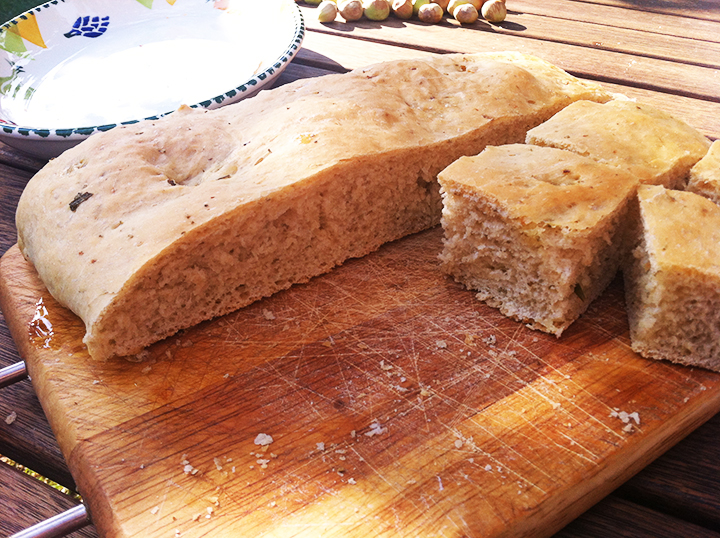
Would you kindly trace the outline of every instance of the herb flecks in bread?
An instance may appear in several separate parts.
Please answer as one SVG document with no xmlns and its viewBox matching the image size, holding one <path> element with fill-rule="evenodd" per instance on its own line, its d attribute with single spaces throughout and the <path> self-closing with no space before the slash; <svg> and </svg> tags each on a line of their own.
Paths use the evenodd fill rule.
<svg viewBox="0 0 720 538">
<path fill-rule="evenodd" d="M 548 63 L 519 53 L 448 55 L 412 61 L 389 62 L 344 74 L 299 81 L 262 93 L 248 100 L 210 112 L 184 108 L 164 118 L 99 133 L 52 161 L 29 182 L 18 206 L 19 246 L 55 298 L 75 312 L 86 324 L 85 342 L 92 356 L 99 359 L 137 353 L 144 347 L 179 330 L 230 311 L 325 272 L 349 258 L 368 254 L 384 243 L 437 224 L 442 210 L 436 174 L 461 155 L 476 154 L 488 145 L 522 141 L 529 130 L 577 99 L 605 101 L 611 97 L 597 85 L 580 81 Z M 72 211 L 67 206 L 82 192 L 94 193 Z"/>
<path fill-rule="evenodd" d="M 639 204 L 634 214 L 632 253 L 623 270 L 632 349 L 645 357 L 659 359 L 720 371 L 720 211 L 720 207 L 696 193 L 667 190 L 660 186 L 641 186 L 638 192 Z"/>
<path fill-rule="evenodd" d="M 461 158 L 439 174 L 444 204 L 442 220 L 445 236 L 441 259 L 444 271 L 468 288 L 476 291 L 478 299 L 533 328 L 559 336 L 607 286 L 616 273 L 624 254 L 626 217 L 638 183 L 632 175 L 568 151 L 529 145 L 514 144 L 497 147 L 489 147 L 477 156 Z"/>
<path fill-rule="evenodd" d="M 561 111 L 548 121 L 528 132 L 526 143 L 565 149 L 593 158 L 602 163 L 621 168 L 635 174 L 642 183 L 661 185 L 670 188 L 684 188 L 690 168 L 706 154 L 710 143 L 707 138 L 691 126 L 667 113 L 649 105 L 627 100 L 614 100 L 603 104 L 587 101 L 576 102 Z"/>
</svg>

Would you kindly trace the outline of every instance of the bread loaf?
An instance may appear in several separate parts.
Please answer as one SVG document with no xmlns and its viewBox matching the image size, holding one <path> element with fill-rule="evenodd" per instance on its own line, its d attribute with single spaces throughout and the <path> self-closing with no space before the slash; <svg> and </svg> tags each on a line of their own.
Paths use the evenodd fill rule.
<svg viewBox="0 0 720 538">
<path fill-rule="evenodd" d="M 411 61 L 388 62 L 344 74 L 299 81 L 261 93 L 256 97 L 211 112 L 185 108 L 157 121 L 148 121 L 99 133 L 49 163 L 28 184 L 17 207 L 19 246 L 53 296 L 85 321 L 88 352 L 96 359 L 133 354 L 181 329 L 228 312 L 327 271 L 351 257 L 362 256 L 390 241 L 439 223 L 441 206 L 436 174 L 460 156 L 478 153 L 487 145 L 522 141 L 526 132 L 577 99 L 607 101 L 611 96 L 595 84 L 582 82 L 543 60 L 516 53 L 492 53 L 472 55 L 449 55 Z"/>
<path fill-rule="evenodd" d="M 627 244 L 625 234 L 627 214 L 638 184 L 637 178 L 628 173 L 565 150 L 520 144 L 487 148 L 477 156 L 461 158 L 440 173 L 439 178 L 444 203 L 442 220 L 445 236 L 441 258 L 444 270 L 468 288 L 476 291 L 479 299 L 533 328 L 559 336 L 607 286 L 618 270 Z"/>
<path fill-rule="evenodd" d="M 678 363 L 720 371 L 720 221 L 720 207 L 696 193 L 668 190 L 660 186 L 641 186 L 638 192 L 639 206 L 635 212 L 633 226 L 634 248 L 623 270 L 632 349 L 647 358 L 664 359 Z"/>
<path fill-rule="evenodd" d="M 686 190 L 699 194 L 720 205 L 720 140 L 716 140 L 712 144 L 706 155 L 699 161 L 693 167 L 690 171 L 689 180 Z"/>
<path fill-rule="evenodd" d="M 569 150 L 595 159 L 602 163 L 619 167 L 636 175 L 642 183 L 661 185 L 671 188 L 685 188 L 690 168 L 705 155 L 711 143 L 707 138 L 691 126 L 667 113 L 649 105 L 626 100 L 614 100 L 603 104 L 587 101 L 576 102 L 560 112 L 548 121 L 529 131 L 526 139 L 527 143 Z"/>
</svg>

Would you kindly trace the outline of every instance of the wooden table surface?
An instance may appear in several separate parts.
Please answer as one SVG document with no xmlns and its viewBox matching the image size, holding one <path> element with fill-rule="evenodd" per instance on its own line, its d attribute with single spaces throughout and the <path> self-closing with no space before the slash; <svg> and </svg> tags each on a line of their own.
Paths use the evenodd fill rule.
<svg viewBox="0 0 720 538">
<path fill-rule="evenodd" d="M 603 0 L 583 1 L 561 0 L 508 0 L 508 16 L 505 22 L 495 26 L 482 21 L 462 28 L 449 19 L 435 26 L 391 18 L 383 22 L 317 23 L 315 8 L 301 3 L 307 30 L 302 50 L 281 77 L 279 84 L 302 78 L 341 72 L 378 61 L 438 53 L 517 50 L 541 56 L 575 75 L 603 83 L 610 89 L 661 107 L 692 124 L 711 139 L 720 138 L 720 0 Z M 720 416 L 714 417 L 556 535 L 563 538 L 622 536 L 645 537 L 720 537 Z M 0 390 L 0 453 L 71 489 L 75 485 L 30 382 L 26 380 Z M 0 464 L 0 536 L 9 535 L 75 505 L 78 501 L 8 466 Z M 45 163 L 0 144 L 0 255 L 15 243 L 14 211 L 23 185 Z M 0 314 L 0 368 L 21 360 L 3 318 Z M 98 536 L 90 525 L 71 536 Z"/>
</svg>

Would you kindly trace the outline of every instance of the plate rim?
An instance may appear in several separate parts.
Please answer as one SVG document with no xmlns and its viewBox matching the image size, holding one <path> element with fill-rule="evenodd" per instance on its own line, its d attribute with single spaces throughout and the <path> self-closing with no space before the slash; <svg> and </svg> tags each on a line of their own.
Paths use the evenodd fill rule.
<svg viewBox="0 0 720 538">
<path fill-rule="evenodd" d="M 292 37 L 282 53 L 269 63 L 268 67 L 237 86 L 215 96 L 187 106 L 194 109 L 203 109 L 210 110 L 222 106 L 227 99 L 240 100 L 237 94 L 253 93 L 262 88 L 267 81 L 271 80 L 289 64 L 300 49 L 306 33 L 306 28 L 302 12 L 295 2 L 287 0 L 287 4 L 291 6 L 294 28 Z M 149 116 L 113 123 L 66 128 L 34 128 L 16 125 L 0 120 L 0 140 L 8 137 L 28 142 L 34 140 L 38 142 L 43 141 L 70 142 L 75 140 L 80 141 L 97 132 L 107 131 L 120 126 L 130 125 L 149 120 L 154 121 L 175 112 L 177 109 Z M 0 31 L 5 31 L 37 12 L 55 7 L 60 2 L 64 3 L 68 0 L 51 0 L 26 11 L 1 24 Z"/>
</svg>

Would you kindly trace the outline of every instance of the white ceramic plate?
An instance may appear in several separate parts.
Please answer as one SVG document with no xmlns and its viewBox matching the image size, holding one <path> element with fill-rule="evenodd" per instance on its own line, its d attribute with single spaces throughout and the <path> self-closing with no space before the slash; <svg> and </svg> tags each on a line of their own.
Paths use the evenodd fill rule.
<svg viewBox="0 0 720 538">
<path fill-rule="evenodd" d="M 43 158 L 53 157 L 98 131 L 171 113 L 183 104 L 195 107 L 216 108 L 253 95 L 271 83 L 284 69 L 300 48 L 305 30 L 301 12 L 293 0 L 52 0 L 0 26 L 0 140 L 10 146 Z"/>
</svg>

